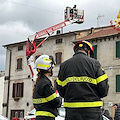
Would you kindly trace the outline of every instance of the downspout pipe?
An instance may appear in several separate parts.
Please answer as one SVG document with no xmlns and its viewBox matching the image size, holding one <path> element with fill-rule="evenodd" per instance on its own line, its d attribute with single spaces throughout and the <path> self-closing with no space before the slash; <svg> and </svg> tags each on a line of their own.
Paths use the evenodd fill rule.
<svg viewBox="0 0 120 120">
<path fill-rule="evenodd" d="M 8 117 L 8 113 L 9 105 L 9 97 L 10 91 L 9 93 L 10 86 L 10 82 L 11 70 L 11 62 L 12 54 L 12 50 L 7 47 L 7 49 L 5 46 L 6 49 L 10 51 L 9 66 L 9 70 L 8 79 L 8 87 L 7 96 L 7 100 L 6 113 L 6 117 Z"/>
</svg>

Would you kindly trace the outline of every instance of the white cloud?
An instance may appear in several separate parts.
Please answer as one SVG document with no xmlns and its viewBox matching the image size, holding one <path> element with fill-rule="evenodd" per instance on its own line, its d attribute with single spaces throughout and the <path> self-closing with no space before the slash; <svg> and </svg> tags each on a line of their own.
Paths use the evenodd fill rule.
<svg viewBox="0 0 120 120">
<path fill-rule="evenodd" d="M 0 71 L 3 70 L 5 70 L 5 50 L 6 52 L 5 48 L 2 47 L 2 45 L 4 45 L 18 42 L 27 40 L 28 35 L 32 34 L 35 32 L 31 30 L 30 29 L 30 28 L 23 23 L 21 22 L 11 22 L 13 21 L 9 22 L 5 24 L 0 25 L 0 58 L 2 58 L 2 60 L 0 60 Z"/>
<path fill-rule="evenodd" d="M 0 26 L 0 42 L 1 40 L 2 44 L 6 44 L 19 41 L 24 40 L 26 40 L 28 35 L 31 34 L 35 33 L 31 30 L 30 29 L 30 28 L 23 23 L 21 22 L 12 22 L 12 21 L 5 24 L 1 25 Z"/>
</svg>

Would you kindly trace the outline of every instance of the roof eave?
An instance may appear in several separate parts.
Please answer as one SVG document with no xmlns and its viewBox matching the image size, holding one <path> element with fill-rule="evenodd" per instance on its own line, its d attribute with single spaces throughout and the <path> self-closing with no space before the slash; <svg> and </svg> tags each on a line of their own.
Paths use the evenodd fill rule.
<svg viewBox="0 0 120 120">
<path fill-rule="evenodd" d="M 103 38 L 108 37 L 119 35 L 120 35 L 120 33 L 115 33 L 117 34 L 110 34 L 97 37 L 87 38 L 88 39 L 84 38 L 82 40 L 82 38 L 78 40 L 73 41 L 71 42 L 75 43 L 79 41 L 85 41 L 86 40 L 87 41 L 99 39 Z"/>
</svg>

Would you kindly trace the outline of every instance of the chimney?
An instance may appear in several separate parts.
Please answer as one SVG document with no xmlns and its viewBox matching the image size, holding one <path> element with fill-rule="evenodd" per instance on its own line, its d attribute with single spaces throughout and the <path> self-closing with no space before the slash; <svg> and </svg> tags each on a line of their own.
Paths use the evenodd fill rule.
<svg viewBox="0 0 120 120">
<path fill-rule="evenodd" d="M 60 34 L 60 30 L 57 30 L 56 34 L 58 34 L 56 35 Z"/>
<path fill-rule="evenodd" d="M 93 26 L 90 30 L 90 34 L 94 34 L 94 28 Z"/>
</svg>

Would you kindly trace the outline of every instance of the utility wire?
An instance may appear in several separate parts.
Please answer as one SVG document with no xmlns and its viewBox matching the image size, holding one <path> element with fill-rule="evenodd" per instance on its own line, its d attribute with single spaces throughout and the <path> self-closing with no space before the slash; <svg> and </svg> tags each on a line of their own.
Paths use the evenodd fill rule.
<svg viewBox="0 0 120 120">
<path fill-rule="evenodd" d="M 8 2 L 20 5 L 32 8 L 39 9 L 43 11 L 49 12 L 57 14 L 61 14 L 63 13 L 59 13 L 47 10 L 39 8 L 40 7 L 31 6 L 26 4 L 14 2 L 12 1 L 6 1 Z"/>
</svg>

